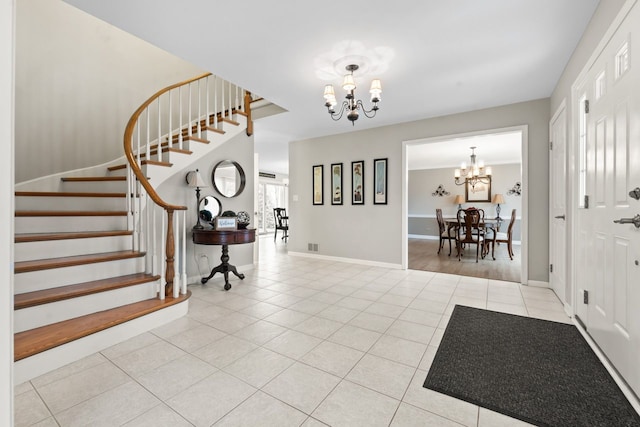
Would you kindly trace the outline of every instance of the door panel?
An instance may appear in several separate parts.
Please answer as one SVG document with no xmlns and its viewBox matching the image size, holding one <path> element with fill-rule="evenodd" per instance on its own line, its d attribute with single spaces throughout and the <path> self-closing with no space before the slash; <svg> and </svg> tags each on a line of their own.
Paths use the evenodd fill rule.
<svg viewBox="0 0 640 427">
<path fill-rule="evenodd" d="M 567 257 L 566 244 L 566 219 L 567 214 L 566 203 L 566 185 L 567 181 L 566 170 L 566 110 L 564 104 L 553 118 L 551 124 L 551 134 L 552 148 L 550 152 L 551 172 L 550 180 L 551 196 L 551 215 L 550 222 L 551 226 L 550 251 L 550 263 L 553 267 L 550 273 L 550 282 L 552 288 L 561 301 L 567 305 L 572 305 L 571 293 L 567 291 L 566 268 Z"/>
<path fill-rule="evenodd" d="M 576 287 L 580 293 L 581 285 L 589 294 L 589 301 L 586 305 L 578 292 L 576 311 L 590 334 L 635 393 L 640 394 L 640 309 L 640 230 L 630 224 L 614 224 L 614 220 L 633 217 L 640 212 L 640 202 L 629 197 L 629 191 L 640 185 L 640 72 L 632 66 L 640 57 L 640 7 L 636 5 L 631 10 L 589 71 L 581 91 L 590 102 L 589 112 L 586 116 L 586 140 L 584 146 L 586 151 L 585 172 L 586 194 L 593 198 L 590 207 L 578 210 L 576 227 L 577 233 L 577 251 L 580 255 L 576 262 Z"/>
</svg>

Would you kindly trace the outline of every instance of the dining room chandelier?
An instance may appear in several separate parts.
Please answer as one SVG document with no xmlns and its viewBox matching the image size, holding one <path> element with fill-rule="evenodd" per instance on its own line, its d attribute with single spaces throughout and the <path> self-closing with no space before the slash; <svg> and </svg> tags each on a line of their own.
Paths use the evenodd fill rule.
<svg viewBox="0 0 640 427">
<path fill-rule="evenodd" d="M 467 166 L 466 162 L 462 162 L 460 169 L 455 169 L 454 176 L 456 185 L 462 185 L 468 182 L 472 189 L 479 183 L 490 184 L 492 172 L 491 167 L 485 167 L 483 160 L 477 161 L 475 152 L 476 146 L 470 147 L 472 151 L 470 158 L 470 164 Z"/>
<path fill-rule="evenodd" d="M 329 84 L 325 86 L 324 93 L 325 104 L 332 119 L 336 121 L 340 120 L 345 112 L 347 112 L 347 118 L 354 125 L 359 116 L 359 109 L 368 118 L 373 118 L 379 108 L 378 104 L 382 90 L 380 79 L 374 79 L 371 83 L 370 92 L 373 105 L 368 111 L 364 106 L 362 100 L 355 98 L 355 91 L 356 87 L 353 75 L 353 72 L 359 69 L 359 65 L 351 64 L 345 67 L 348 72 L 344 77 L 342 88 L 347 92 L 345 99 L 342 103 L 338 112 L 336 112 L 337 102 L 333 85 Z"/>
</svg>

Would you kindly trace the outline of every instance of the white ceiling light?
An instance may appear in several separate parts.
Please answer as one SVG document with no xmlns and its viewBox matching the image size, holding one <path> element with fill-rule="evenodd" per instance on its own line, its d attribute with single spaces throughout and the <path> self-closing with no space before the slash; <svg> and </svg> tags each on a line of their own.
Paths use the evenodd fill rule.
<svg viewBox="0 0 640 427">
<path fill-rule="evenodd" d="M 336 121 L 341 119 L 344 113 L 347 112 L 347 119 L 354 124 L 359 117 L 359 109 L 366 117 L 371 118 L 375 116 L 378 109 L 378 104 L 382 90 L 380 79 L 374 79 L 371 84 L 370 90 L 372 106 L 371 109 L 367 110 L 360 99 L 356 100 L 355 95 L 356 84 L 354 79 L 353 72 L 359 69 L 359 66 L 355 64 L 350 64 L 345 67 L 348 72 L 344 77 L 342 88 L 347 92 L 345 99 L 342 103 L 338 112 L 336 112 L 336 108 L 337 102 L 333 85 L 330 84 L 325 86 L 324 93 L 325 104 L 332 119 Z"/>
</svg>

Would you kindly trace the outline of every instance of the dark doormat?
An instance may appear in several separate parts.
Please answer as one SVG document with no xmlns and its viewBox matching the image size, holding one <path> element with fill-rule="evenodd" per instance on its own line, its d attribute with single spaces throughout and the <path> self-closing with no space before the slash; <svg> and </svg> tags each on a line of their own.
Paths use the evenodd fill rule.
<svg viewBox="0 0 640 427">
<path fill-rule="evenodd" d="M 640 418 L 576 327 L 572 325 L 456 305 L 423 387 L 425 387 L 538 426 L 640 426 Z"/>
</svg>

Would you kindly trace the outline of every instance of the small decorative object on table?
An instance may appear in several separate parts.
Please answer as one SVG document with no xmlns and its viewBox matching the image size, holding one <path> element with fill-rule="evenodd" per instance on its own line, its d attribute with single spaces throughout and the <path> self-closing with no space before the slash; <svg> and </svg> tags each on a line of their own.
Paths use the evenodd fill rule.
<svg viewBox="0 0 640 427">
<path fill-rule="evenodd" d="M 238 227 L 240 229 L 246 229 L 247 227 L 250 223 L 250 217 L 247 211 L 241 211 L 237 213 Z"/>
</svg>

